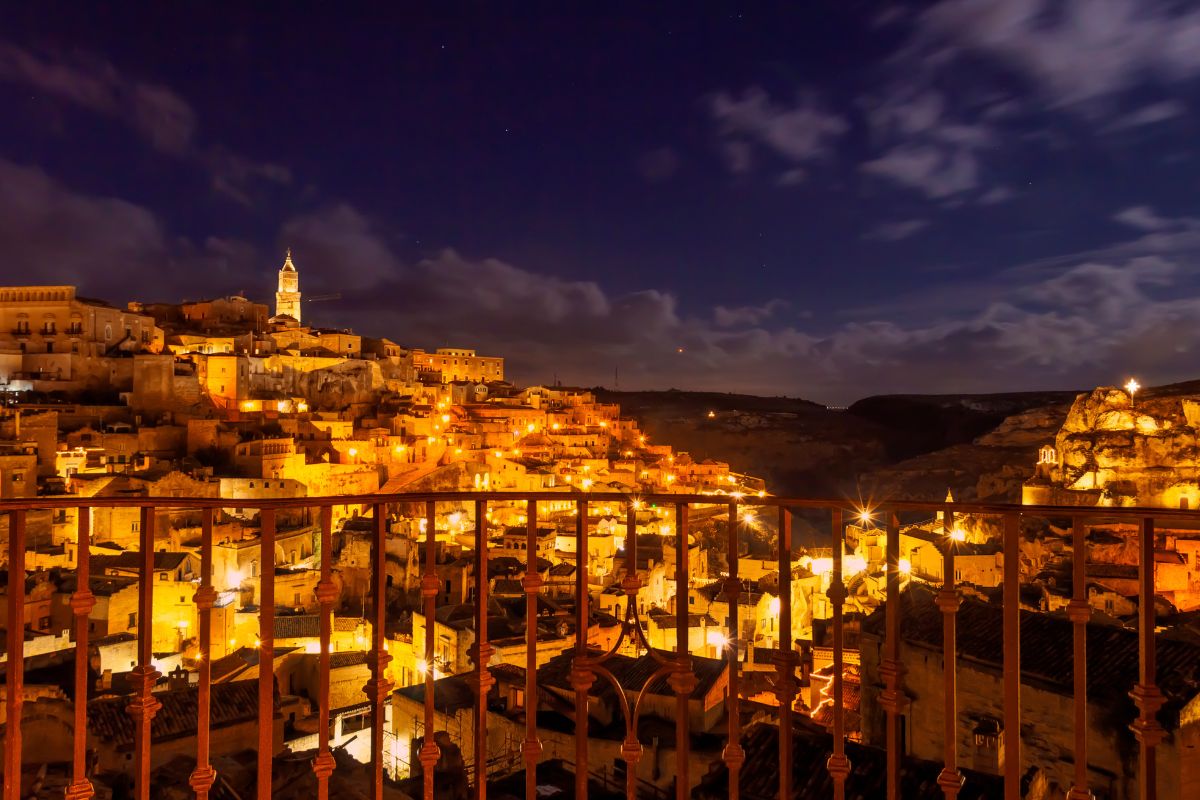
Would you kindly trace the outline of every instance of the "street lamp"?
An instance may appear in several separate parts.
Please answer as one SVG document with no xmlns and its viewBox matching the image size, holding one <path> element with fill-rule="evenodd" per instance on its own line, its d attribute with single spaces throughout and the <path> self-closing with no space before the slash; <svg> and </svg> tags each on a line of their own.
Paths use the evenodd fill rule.
<svg viewBox="0 0 1200 800">
<path fill-rule="evenodd" d="M 1135 394 L 1141 387 L 1137 380 L 1131 377 L 1124 387 L 1129 393 L 1131 401 L 1131 408 L 1134 403 Z"/>
</svg>

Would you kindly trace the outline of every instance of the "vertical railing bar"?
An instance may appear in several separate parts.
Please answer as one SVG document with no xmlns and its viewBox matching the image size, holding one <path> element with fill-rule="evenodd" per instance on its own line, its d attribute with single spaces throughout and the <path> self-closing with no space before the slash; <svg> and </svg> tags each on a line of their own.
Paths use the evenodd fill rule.
<svg viewBox="0 0 1200 800">
<path fill-rule="evenodd" d="M 637 511 L 641 503 L 636 501 L 628 504 L 626 518 L 625 559 L 625 574 L 622 580 L 622 589 L 626 597 L 625 618 L 626 623 L 632 625 L 638 624 L 637 605 L 637 593 L 640 587 L 640 579 L 637 573 Z M 621 754 L 626 764 L 626 783 L 625 790 L 627 800 L 635 800 L 637 792 L 636 766 L 640 759 L 643 749 L 636 736 L 636 731 L 632 719 L 626 719 L 627 730 L 625 740 L 622 744 Z M 641 639 L 641 631 L 626 631 L 636 652 Z"/>
<path fill-rule="evenodd" d="M 738 604 L 741 587 L 739 576 L 739 546 L 738 535 L 739 507 L 736 502 L 730 502 L 727 508 L 727 574 L 724 591 L 728 608 L 726 657 L 728 662 L 729 678 L 726 704 L 728 725 L 727 742 L 722 755 L 729 773 L 728 794 L 730 800 L 739 800 L 741 767 L 745 760 L 745 753 L 740 744 L 741 724 L 739 705 L 739 673 L 740 629 L 738 615 Z"/>
<path fill-rule="evenodd" d="M 833 782 L 834 800 L 845 800 L 845 783 L 850 771 L 850 764 L 845 754 L 844 671 L 844 626 L 843 611 L 847 592 L 843 576 L 843 566 L 845 527 L 842 509 L 834 509 L 832 513 L 832 570 L 828 595 L 832 608 L 833 694 L 833 728 L 832 752 L 827 765 Z"/>
<path fill-rule="evenodd" d="M 900 800 L 900 767 L 902 757 L 900 735 L 900 714 L 907 703 L 901 687 L 904 670 L 900 655 L 900 627 L 901 609 L 900 586 L 900 541 L 898 516 L 893 512 L 885 512 L 887 520 L 886 543 L 887 580 L 886 584 L 884 656 L 880 670 L 885 686 L 880 702 L 887 715 L 886 744 L 887 800 Z"/>
<path fill-rule="evenodd" d="M 475 658 L 476 668 L 475 686 L 477 699 L 476 710 L 475 755 L 475 800 L 485 800 L 487 791 L 487 730 L 488 696 L 494 680 L 488 667 L 494 649 L 488 642 L 488 601 L 487 512 L 487 501 L 477 500 L 475 506 L 476 521 L 475 530 L 475 540 L 476 632 Z"/>
<path fill-rule="evenodd" d="M 526 797 L 537 797 L 537 767 L 542 751 L 542 745 L 537 735 L 537 611 L 538 595 L 542 582 L 538 569 L 537 542 L 537 501 L 530 498 L 527 502 L 526 557 L 525 574 L 523 580 L 523 586 L 526 596 L 526 640 L 525 725 L 526 737 L 523 744 L 523 754 L 525 769 Z"/>
<path fill-rule="evenodd" d="M 1003 730 L 1005 752 L 1004 793 L 1006 800 L 1021 800 L 1021 738 L 1020 731 L 1021 709 L 1020 584 L 1020 516 L 1014 512 L 1004 515 L 1003 546 L 1003 603 L 1002 616 L 1003 638 L 1003 679 L 1004 687 L 1003 710 Z"/>
<path fill-rule="evenodd" d="M 434 738 L 435 712 L 435 677 L 436 597 L 439 586 L 436 569 L 436 502 L 431 500 L 426 502 L 425 572 L 421 582 L 421 592 L 424 603 L 425 629 L 425 661 L 424 734 L 419 759 L 422 766 L 424 800 L 434 800 L 434 785 L 435 769 L 440 757 L 440 749 Z"/>
<path fill-rule="evenodd" d="M 210 762 L 211 718 L 211 644 L 212 640 L 211 618 L 217 595 L 212 583 L 213 557 L 213 532 L 214 508 L 206 507 L 201 512 L 200 584 L 193 598 L 198 610 L 198 669 L 197 722 L 197 764 L 190 777 L 190 784 L 199 800 L 206 800 L 215 781 L 216 773 Z"/>
<path fill-rule="evenodd" d="M 274 719 L 275 715 L 274 688 L 275 551 L 276 529 L 275 510 L 271 507 L 260 510 L 261 537 L 260 542 L 260 578 L 259 639 L 258 714 L 259 738 L 257 758 L 257 797 L 271 797 L 274 744 Z"/>
<path fill-rule="evenodd" d="M 21 729 L 24 676 L 24 636 L 26 512 L 23 508 L 8 512 L 9 534 L 7 626 L 6 705 L 3 790 L 5 800 L 21 800 L 22 733 Z"/>
<path fill-rule="evenodd" d="M 372 631 L 371 678 L 365 688 L 372 705 L 371 778 L 371 800 L 382 800 L 384 789 L 383 785 L 385 718 L 385 705 L 391 691 L 392 683 L 387 677 L 387 666 L 391 660 L 386 644 L 387 578 L 386 540 L 388 508 L 385 503 L 376 503 L 373 508 L 374 519 L 373 532 L 374 571 L 373 578 L 374 589 Z"/>
<path fill-rule="evenodd" d="M 938 783 L 944 793 L 946 800 L 955 800 L 963 784 L 963 777 L 957 767 L 956 638 L 956 616 L 961 600 L 955 585 L 955 526 L 954 513 L 947 507 L 943 517 L 943 585 L 936 598 L 937 604 L 943 615 L 943 658 L 944 704 L 943 732 L 944 744 L 944 767 L 938 778 Z"/>
<path fill-rule="evenodd" d="M 793 745 L 793 705 L 798 685 L 795 675 L 797 656 L 793 649 L 792 612 L 791 601 L 792 555 L 791 517 L 786 506 L 780 505 L 778 509 L 778 535 L 779 603 L 780 607 L 778 652 L 775 657 L 777 672 L 775 692 L 779 705 L 779 763 L 780 798 L 792 797 Z"/>
<path fill-rule="evenodd" d="M 578 500 L 576 507 L 575 534 L 576 556 L 575 587 L 576 617 L 576 643 L 570 678 L 575 694 L 575 797 L 587 797 L 589 773 L 588 764 L 589 709 L 589 691 L 594 679 L 588 660 L 588 631 L 590 615 L 587 575 L 588 553 L 588 533 L 587 529 L 588 505 L 587 500 Z"/>
<path fill-rule="evenodd" d="M 1085 519 L 1075 515 L 1072 519 L 1072 598 L 1067 607 L 1067 615 L 1073 626 L 1074 745 L 1074 758 L 1075 764 L 1073 785 L 1067 795 L 1067 800 L 1091 800 L 1092 795 L 1088 788 L 1087 705 L 1087 625 L 1091 617 L 1091 608 L 1087 598 L 1086 573 L 1087 548 Z"/>
<path fill-rule="evenodd" d="M 1157 793 L 1156 747 L 1164 739 L 1164 730 L 1157 719 L 1157 713 L 1164 703 L 1164 697 L 1156 684 L 1156 660 L 1155 563 L 1154 559 L 1155 523 L 1152 517 L 1142 519 L 1139 534 L 1138 620 L 1139 642 L 1139 681 L 1130 694 L 1139 709 L 1139 716 L 1131 726 L 1139 745 L 1139 797 L 1143 800 L 1155 800 Z"/>
<path fill-rule="evenodd" d="M 676 562 L 675 566 L 676 592 L 676 662 L 675 671 L 670 677 L 676 696 L 676 768 L 675 783 L 677 800 L 688 800 L 690 787 L 690 745 L 689 702 L 691 694 L 697 683 L 692 667 L 688 640 L 689 636 L 689 506 L 686 502 L 676 503 Z"/>
<path fill-rule="evenodd" d="M 152 694 L 160 674 L 153 665 L 153 599 L 155 554 L 154 550 L 155 516 L 153 507 L 142 507 L 140 515 L 139 590 L 138 631 L 138 664 L 134 669 L 132 682 L 137 690 L 128 709 L 135 722 L 135 796 L 141 800 L 150 800 L 151 738 L 151 722 L 161 705 Z"/>
<path fill-rule="evenodd" d="M 73 780 L 64 793 L 66 800 L 85 800 L 94 796 L 94 789 L 87 775 L 87 735 L 86 712 L 89 693 L 88 677 L 89 629 L 89 615 L 96 602 L 90 587 L 90 507 L 82 506 L 78 508 L 77 525 L 77 544 L 76 589 L 70 602 L 74 614 L 75 634 L 74 717 Z"/>
<path fill-rule="evenodd" d="M 320 610 L 319 630 L 320 640 L 318 660 L 318 751 L 312 765 L 317 781 L 318 800 L 329 800 L 329 780 L 337 765 L 329 749 L 330 729 L 330 695 L 331 641 L 333 604 L 337 595 L 337 589 L 331 577 L 332 545 L 332 505 L 321 505 L 320 510 L 320 578 L 316 588 L 316 595 Z"/>
</svg>

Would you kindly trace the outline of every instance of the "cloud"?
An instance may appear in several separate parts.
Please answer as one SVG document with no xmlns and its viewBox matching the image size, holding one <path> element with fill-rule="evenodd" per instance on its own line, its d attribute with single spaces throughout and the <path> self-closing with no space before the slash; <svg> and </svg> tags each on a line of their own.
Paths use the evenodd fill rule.
<svg viewBox="0 0 1200 800">
<path fill-rule="evenodd" d="M 713 317 L 716 324 L 721 328 L 741 327 L 749 325 L 760 325 L 790 305 L 787 301 L 776 298 L 758 306 L 744 306 L 729 308 L 717 304 L 713 311 Z"/>
<path fill-rule="evenodd" d="M 683 388 L 799 395 L 835 403 L 879 392 L 963 392 L 1086 387 L 1136 369 L 1146 382 L 1194 378 L 1194 354 L 1200 346 L 1200 220 L 1180 219 L 1098 253 L 1010 268 L 1001 279 L 965 286 L 960 278 L 948 283 L 962 296 L 923 292 L 916 306 L 871 311 L 869 316 L 818 330 L 804 328 L 783 298 L 743 306 L 687 307 L 671 293 L 652 286 L 621 293 L 594 281 L 571 280 L 530 270 L 498 258 L 473 258 L 450 248 L 413 262 L 398 256 L 397 239 L 383 224 L 346 203 L 334 203 L 292 219 L 281 228 L 281 240 L 293 245 L 304 291 L 342 291 L 342 302 L 316 305 L 308 315 L 319 324 L 342 325 L 412 346 L 465 346 L 504 356 L 516 381 L 562 381 L 587 385 L 606 382 L 619 369 L 623 388 Z M 197 244 L 172 233 L 148 210 L 124 200 L 78 193 L 36 169 L 0 160 L 0 245 L 11 275 L 38 275 L 37 280 L 79 284 L 81 291 L 122 303 L 127 299 L 172 300 L 242 290 L 269 301 L 279 260 L 238 239 L 213 236 Z"/>
<path fill-rule="evenodd" d="M 1034 88 L 1056 106 L 1087 104 L 1125 90 L 1147 79 L 1166 84 L 1200 75 L 1200 11 L 1183 4 L 1153 0 L 942 0 L 920 15 L 917 26 L 930 51 L 966 52 L 989 58 L 1025 76 Z"/>
<path fill-rule="evenodd" d="M 681 159 L 674 149 L 667 147 L 663 147 L 644 153 L 637 161 L 637 170 L 647 182 L 656 183 L 665 181 L 674 176 L 681 166 Z"/>
<path fill-rule="evenodd" d="M 347 212 L 329 216 L 326 226 L 350 225 L 357 247 L 320 256 L 338 260 L 317 268 L 354 273 L 381 259 L 392 266 L 387 276 L 346 296 L 344 323 L 414 346 L 472 346 L 505 356 L 517 381 L 560 380 L 588 385 L 609 381 L 617 368 L 623 388 L 680 388 L 796 394 L 827 401 L 843 401 L 878 392 L 963 392 L 1086 387 L 1135 368 L 1158 381 L 1187 378 L 1191 362 L 1178 356 L 1200 345 L 1200 288 L 1182 250 L 1188 245 L 1180 232 L 1155 232 L 1096 257 L 1064 257 L 1060 263 L 1025 265 L 1005 271 L 1002 279 L 963 287 L 961 278 L 949 283 L 973 302 L 958 302 L 929 291 L 914 307 L 884 311 L 821 331 L 801 329 L 781 299 L 741 307 L 685 308 L 673 294 L 653 288 L 618 294 L 593 281 L 572 281 L 537 273 L 498 259 L 475 259 L 450 249 L 413 264 L 400 263 L 376 228 Z M 306 265 L 317 259 L 302 253 Z M 1150 253 L 1174 249 L 1174 255 Z"/>
<path fill-rule="evenodd" d="M 1166 100 L 1143 106 L 1132 112 L 1116 119 L 1106 127 L 1106 131 L 1118 131 L 1151 125 L 1178 117 L 1187 113 L 1187 108 L 1180 102 L 1173 100 Z"/>
<path fill-rule="evenodd" d="M 1176 226 L 1173 221 L 1157 215 L 1150 207 L 1143 205 L 1126 208 L 1113 215 L 1112 219 L 1125 225 L 1144 231 L 1160 231 Z"/>
<path fill-rule="evenodd" d="M 247 207 L 255 205 L 252 194 L 261 183 L 288 185 L 292 179 L 291 171 L 279 164 L 256 161 L 218 146 L 201 148 L 196 145 L 197 116 L 191 105 L 169 88 L 124 74 L 108 61 L 90 54 L 41 54 L 0 41 L 0 79 L 30 87 L 95 113 L 115 120 L 129 128 L 156 151 L 198 164 L 209 173 L 213 190 Z"/>
<path fill-rule="evenodd" d="M 863 238 L 892 242 L 899 241 L 910 237 L 927 228 L 930 224 L 929 220 L 919 219 L 906 220 L 880 224 L 865 234 Z"/>
<path fill-rule="evenodd" d="M 993 205 L 1005 202 L 1015 197 L 1015 192 L 1010 187 L 1004 186 L 998 186 L 988 190 L 978 198 L 977 202 L 982 205 Z"/>
<path fill-rule="evenodd" d="M 39 56 L 28 50 L 0 41 L 0 79 L 23 84 L 97 113 L 114 118 L 131 128 L 154 148 L 171 155 L 179 155 L 190 149 L 196 126 L 196 115 L 188 103 L 167 88 L 156 84 L 130 79 L 118 72 L 112 64 L 102 59 L 83 55 L 69 57 Z"/>
<path fill-rule="evenodd" d="M 120 304 L 128 298 L 155 299 L 234 291 L 254 268 L 256 255 L 251 246 L 233 239 L 209 238 L 202 246 L 169 234 L 156 216 L 147 209 L 118 198 L 83 194 L 75 191 L 36 168 L 0 159 L 0 252 L 4 252 L 8 280 L 31 280 L 20 276 L 36 276 L 35 281 L 78 285 L 88 294 L 108 298 Z M 124 293 L 126 297 L 113 297 L 114 293 Z"/>
<path fill-rule="evenodd" d="M 975 156 L 966 148 L 942 148 L 927 144 L 906 143 L 896 146 L 880 157 L 862 164 L 860 169 L 865 173 L 889 179 L 900 184 L 921 191 L 931 199 L 941 199 L 976 188 L 979 183 L 979 164 Z"/>
<path fill-rule="evenodd" d="M 841 116 L 825 110 L 810 96 L 800 96 L 792 106 L 775 104 L 763 88 L 754 86 L 737 96 L 724 91 L 716 93 L 709 99 L 709 111 L 717 126 L 731 171 L 743 172 L 749 169 L 751 147 L 762 149 L 788 162 L 795 164 L 816 160 L 829 155 L 833 142 L 849 130 L 849 123 Z"/>
<path fill-rule="evenodd" d="M 891 181 L 942 203 L 960 202 L 957 196 L 978 188 L 982 169 L 980 151 L 998 146 L 998 136 L 990 123 L 968 118 L 963 110 L 955 108 L 946 94 L 933 88 L 931 77 L 918 70 L 892 83 L 879 95 L 866 97 L 860 100 L 870 124 L 873 142 L 882 147 L 882 153 L 860 165 L 861 172 Z"/>
</svg>

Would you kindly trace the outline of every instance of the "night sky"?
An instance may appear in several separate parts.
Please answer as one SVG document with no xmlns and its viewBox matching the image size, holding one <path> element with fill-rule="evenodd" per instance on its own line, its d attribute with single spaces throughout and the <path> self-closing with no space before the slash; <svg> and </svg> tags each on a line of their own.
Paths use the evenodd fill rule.
<svg viewBox="0 0 1200 800">
<path fill-rule="evenodd" d="M 195 299 L 238 291 L 270 303 L 285 247 L 292 247 L 305 294 L 340 292 L 342 299 L 306 305 L 306 323 L 352 328 L 414 346 L 464 346 L 507 357 L 513 379 L 641 388 L 708 389 L 794 395 L 840 404 L 868 394 L 1080 388 L 1137 377 L 1145 384 L 1200 377 L 1200 159 L 1200 3 L 1151 0 L 952 0 L 906 4 L 815 0 L 791 3 L 562 3 L 394 4 L 405 11 L 367 12 L 342 3 L 281 5 L 270 11 L 210 3 L 8 5 L 0 31 L 0 264 L 5 284 L 72 283 L 111 302 Z"/>
</svg>

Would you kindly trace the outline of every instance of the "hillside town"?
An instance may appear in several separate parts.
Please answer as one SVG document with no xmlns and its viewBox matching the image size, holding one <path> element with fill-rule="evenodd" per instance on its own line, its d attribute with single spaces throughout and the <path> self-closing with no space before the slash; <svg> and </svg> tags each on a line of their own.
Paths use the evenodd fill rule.
<svg viewBox="0 0 1200 800">
<path fill-rule="evenodd" d="M 779 521 L 747 502 L 731 522 L 727 503 L 768 496 L 769 486 L 729 464 L 674 450 L 586 388 L 513 384 L 501 358 L 458 346 L 427 350 L 313 323 L 291 252 L 280 269 L 274 309 L 240 295 L 173 304 L 132 301 L 122 308 L 78 295 L 72 286 L 0 287 L 0 498 L 202 498 L 229 501 L 213 519 L 211 637 L 202 644 L 197 589 L 201 574 L 201 520 L 195 509 L 154 509 L 152 634 L 158 703 L 152 765 L 157 797 L 189 797 L 195 750 L 198 669 L 206 653 L 212 678 L 213 766 L 230 782 L 249 773 L 261 725 L 272 725 L 282 771 L 303 771 L 316 748 L 322 628 L 328 625 L 330 738 L 344 792 L 356 792 L 348 765 L 370 761 L 371 605 L 382 590 L 386 600 L 386 677 L 391 687 L 384 730 L 385 771 L 396 797 L 419 796 L 427 687 L 433 686 L 439 773 L 450 797 L 463 797 L 475 776 L 475 714 L 488 716 L 487 780 L 502 781 L 520 768 L 528 714 L 533 711 L 545 760 L 573 758 L 577 584 L 587 588 L 587 645 L 606 654 L 614 682 L 597 681 L 589 690 L 590 759 L 598 785 L 624 787 L 631 776 L 652 797 L 672 786 L 677 694 L 654 659 L 677 644 L 683 603 L 695 683 L 687 702 L 691 757 L 714 770 L 693 770 L 695 797 L 720 797 L 730 694 L 729 652 L 739 664 L 738 696 L 748 762 L 776 751 L 781 702 L 795 713 L 800 741 L 824 748 L 833 713 L 832 583 L 837 562 L 844 587 L 843 714 L 857 764 L 881 763 L 884 705 L 883 601 L 886 595 L 888 519 L 869 506 L 847 521 L 839 554 L 825 518 L 796 513 L 794 551 L 781 560 Z M 36 796 L 62 796 L 71 760 L 73 706 L 86 701 L 89 774 L 99 796 L 117 797 L 129 778 L 133 726 L 126 709 L 135 686 L 144 516 L 137 508 L 96 506 L 89 512 L 89 696 L 75 697 L 74 598 L 79 592 L 79 513 L 74 507 L 27 512 L 24 576 L 7 571 L 0 606 L 23 589 L 25 741 L 38 741 Z M 1043 715 L 1025 753 L 1035 797 L 1061 797 L 1073 776 L 1070 660 L 1071 601 L 1086 599 L 1089 634 L 1111 654 L 1087 701 L 1105 735 L 1094 739 L 1088 774 L 1112 798 L 1130 797 L 1129 731 L 1112 716 L 1112 691 L 1137 676 L 1137 530 L 1115 524 L 1090 527 L 1085 592 L 1071 582 L 1071 532 L 1050 521 L 1024 530 L 1020 543 L 1021 610 L 1044 647 L 1030 652 L 1024 668 L 1041 676 L 1031 703 Z M 1045 446 L 1025 490 L 1026 504 L 1198 506 L 1200 400 L 1135 401 L 1133 390 L 1103 389 L 1079 398 L 1056 442 Z M 949 547 L 962 600 L 959 625 L 996 632 L 1005 557 L 997 519 L 940 513 L 898 522 L 907 705 L 905 751 L 921 775 L 942 753 L 939 590 Z M 960 639 L 960 746 L 976 785 L 996 787 L 1004 766 L 997 639 L 983 635 Z M 1173 633 L 1158 656 L 1173 663 L 1200 663 L 1200 532 L 1163 527 L 1153 549 L 1159 625 Z M 1200 674 L 1163 685 L 1167 739 L 1157 750 L 1165 785 L 1200 788 Z M 432 518 L 401 495 L 434 491 L 546 492 L 562 498 L 538 503 L 533 540 L 527 502 L 491 502 L 480 521 L 471 502 L 439 502 Z M 712 495 L 712 505 L 693 508 L 689 539 L 676 537 L 674 507 L 636 501 L 642 495 Z M 374 507 L 354 497 L 397 494 L 387 514 L 384 586 L 375 585 Z M 477 623 L 485 617 L 492 683 L 482 712 L 477 711 Z M 346 497 L 330 512 L 331 552 L 322 553 L 321 523 L 305 497 Z M 629 760 L 621 708 L 639 702 L 641 756 Z M 261 500 L 295 501 L 273 518 L 274 552 L 264 559 Z M 275 719 L 259 719 L 256 686 L 266 668 L 275 676 Z M 797 685 L 790 695 L 777 684 L 780 648 L 797 652 Z M 260 608 L 275 598 L 269 665 L 262 662 Z M 428 538 L 434 538 L 435 614 L 424 602 Z M 576 548 L 578 500 L 587 499 L 587 556 Z M 329 617 L 320 599 L 323 558 L 337 594 Z M 526 577 L 538 576 L 536 606 L 527 605 Z M 486 535 L 486 560 L 476 561 L 476 526 Z M 724 546 L 729 522 L 737 529 L 737 552 Z M 536 670 L 536 697 L 526 693 L 530 666 Z M 730 574 L 739 586 L 735 609 L 729 603 Z M 288 796 L 309 796 L 299 778 Z M 780 627 L 785 603 L 791 638 Z"/>
</svg>

